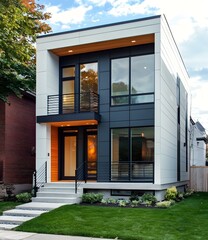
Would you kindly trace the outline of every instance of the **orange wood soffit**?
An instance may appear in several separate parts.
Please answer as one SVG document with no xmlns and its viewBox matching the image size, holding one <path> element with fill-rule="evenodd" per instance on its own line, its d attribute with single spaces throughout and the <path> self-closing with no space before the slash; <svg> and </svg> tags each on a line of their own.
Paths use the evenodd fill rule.
<svg viewBox="0 0 208 240">
<path fill-rule="evenodd" d="M 113 40 L 98 42 L 87 44 L 72 46 L 61 48 L 49 50 L 52 52 L 56 55 L 59 56 L 73 55 L 83 53 L 99 51 L 104 50 L 119 48 L 124 47 L 139 45 L 151 43 L 154 43 L 154 34 L 147 34 L 149 35 L 136 36 L 125 38 Z"/>
<path fill-rule="evenodd" d="M 59 127 L 63 127 L 78 126 L 85 126 L 96 125 L 99 123 L 95 120 L 81 120 L 79 121 L 75 121 L 59 122 L 51 122 L 50 125 L 52 126 Z"/>
</svg>

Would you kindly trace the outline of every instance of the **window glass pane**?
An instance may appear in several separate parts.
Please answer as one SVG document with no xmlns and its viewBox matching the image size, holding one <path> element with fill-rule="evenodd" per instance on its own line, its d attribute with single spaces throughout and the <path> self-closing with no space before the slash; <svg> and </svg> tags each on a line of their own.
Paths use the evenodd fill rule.
<svg viewBox="0 0 208 240">
<path fill-rule="evenodd" d="M 94 63 L 90 63 L 80 64 L 80 92 L 92 92 L 97 93 L 98 91 L 98 63 L 96 62 Z"/>
<path fill-rule="evenodd" d="M 63 88 L 62 93 L 65 94 L 74 93 L 74 80 L 71 80 L 67 81 L 63 81 L 62 84 Z"/>
<path fill-rule="evenodd" d="M 146 103 L 154 102 L 154 94 L 149 94 L 147 95 L 139 95 L 131 96 L 131 104 Z"/>
<path fill-rule="evenodd" d="M 65 67 L 67 68 L 63 68 L 62 71 L 62 76 L 63 78 L 68 77 L 74 77 L 75 75 L 75 67 Z"/>
<path fill-rule="evenodd" d="M 146 127 L 144 128 L 132 128 L 131 131 L 131 140 L 132 152 L 131 154 L 132 162 L 147 161 L 154 161 L 154 128 L 152 127 Z"/>
<path fill-rule="evenodd" d="M 136 56 L 131 58 L 131 94 L 139 94 L 143 93 L 154 92 L 154 55 L 146 55 L 142 56 Z"/>
<path fill-rule="evenodd" d="M 112 129 L 111 136 L 111 150 L 112 148 L 111 156 L 112 160 L 111 171 L 111 178 L 112 180 L 116 180 L 120 179 L 127 180 L 129 179 L 129 142 L 128 129 L 124 128 L 126 129 Z"/>
<path fill-rule="evenodd" d="M 68 81 L 62 81 L 62 87 L 63 85 L 62 93 L 63 91 L 62 102 L 62 113 L 69 113 L 74 111 L 74 80 L 70 80 Z"/>
<path fill-rule="evenodd" d="M 129 58 L 122 58 L 120 59 L 115 59 L 111 61 L 111 96 L 128 95 L 129 93 Z"/>
<path fill-rule="evenodd" d="M 112 97 L 111 100 L 111 104 L 114 105 L 124 105 L 129 103 L 129 97 L 128 96 L 122 97 L 118 96 L 120 97 Z"/>
</svg>

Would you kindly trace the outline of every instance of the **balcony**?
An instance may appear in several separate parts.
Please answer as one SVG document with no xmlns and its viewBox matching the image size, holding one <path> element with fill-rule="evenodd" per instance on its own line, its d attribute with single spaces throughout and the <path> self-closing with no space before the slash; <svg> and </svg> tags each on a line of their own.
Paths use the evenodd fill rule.
<svg viewBox="0 0 208 240">
<path fill-rule="evenodd" d="M 99 111 L 99 95 L 93 92 L 84 92 L 86 93 L 74 94 L 53 95 L 49 95 L 47 101 L 47 111 L 48 115 L 65 114 L 73 113 L 88 112 L 94 112 L 98 113 Z"/>
<path fill-rule="evenodd" d="M 79 124 L 83 124 L 84 122 L 88 123 L 97 124 L 100 120 L 101 116 L 99 114 L 99 94 L 92 92 L 83 92 L 85 93 L 75 94 L 52 95 L 48 95 L 47 102 L 47 115 L 37 116 L 37 123 L 51 123 L 53 126 L 56 122 L 58 126 L 59 125 L 63 125 L 63 123 L 71 125 L 71 123 L 75 124 L 75 125 Z"/>
<path fill-rule="evenodd" d="M 135 162 L 120 162 L 112 163 L 111 168 L 111 181 L 121 181 L 126 182 L 124 181 L 139 182 L 149 182 L 153 183 L 154 181 L 154 162 L 150 161 L 140 161 Z"/>
</svg>

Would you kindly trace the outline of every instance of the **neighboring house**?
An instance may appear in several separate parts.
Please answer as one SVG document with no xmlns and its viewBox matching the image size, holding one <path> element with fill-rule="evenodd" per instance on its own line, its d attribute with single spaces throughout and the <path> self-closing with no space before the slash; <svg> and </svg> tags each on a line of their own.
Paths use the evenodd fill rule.
<svg viewBox="0 0 208 240">
<path fill-rule="evenodd" d="M 74 181 L 75 177 L 88 182 L 81 184 L 85 191 L 102 191 L 109 195 L 120 196 L 151 191 L 161 200 L 166 188 L 174 185 L 182 189 L 188 184 L 189 172 L 188 152 L 189 148 L 188 136 L 189 126 L 189 89 L 188 85 L 189 77 L 164 15 L 147 18 L 90 28 L 42 36 L 37 39 L 37 95 L 36 110 L 37 120 L 36 137 L 36 165 L 38 170 L 46 161 L 47 165 L 47 182 L 55 182 L 66 180 Z"/>
<path fill-rule="evenodd" d="M 195 123 L 191 117 L 190 124 L 190 165 L 193 166 L 205 166 L 206 164 L 206 152 L 207 136 L 205 128 L 203 127 L 199 121 L 196 122 Z"/>
<path fill-rule="evenodd" d="M 0 181 L 7 185 L 13 184 L 15 188 L 14 192 L 16 193 L 27 190 L 31 190 L 32 184 L 32 175 L 35 168 L 35 98 L 34 94 L 30 93 L 24 92 L 22 98 L 19 98 L 11 94 L 8 98 L 8 103 L 4 103 L 3 101 L 0 101 Z"/>
</svg>

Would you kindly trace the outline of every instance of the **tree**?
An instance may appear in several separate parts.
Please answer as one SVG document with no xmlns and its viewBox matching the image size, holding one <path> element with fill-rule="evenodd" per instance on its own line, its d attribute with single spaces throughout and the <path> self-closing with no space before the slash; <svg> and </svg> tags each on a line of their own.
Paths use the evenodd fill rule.
<svg viewBox="0 0 208 240">
<path fill-rule="evenodd" d="M 45 6 L 36 4 L 34 0 L 0 0 L 0 74 L 0 100 L 6 101 L 8 96 L 13 93 L 18 96 L 20 96 L 22 90 L 35 90 L 35 84 L 36 73 L 35 62 L 35 46 L 36 36 L 41 33 L 46 33 L 51 31 L 51 28 L 44 21 L 50 18 L 50 14 L 43 12 Z"/>
</svg>

